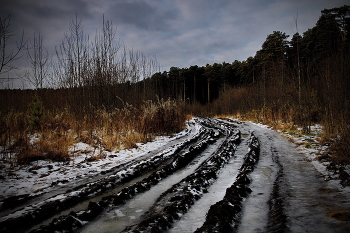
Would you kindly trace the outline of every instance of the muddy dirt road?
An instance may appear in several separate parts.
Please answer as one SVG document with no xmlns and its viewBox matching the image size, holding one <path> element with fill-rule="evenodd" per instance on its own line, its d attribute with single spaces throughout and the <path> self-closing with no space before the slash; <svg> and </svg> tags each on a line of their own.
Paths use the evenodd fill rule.
<svg viewBox="0 0 350 233">
<path fill-rule="evenodd" d="M 224 119 L 202 118 L 195 118 L 182 136 L 170 141 L 165 145 L 139 158 L 102 172 L 97 176 L 84 179 L 59 186 L 48 193 L 29 198 L 25 196 L 16 196 L 3 201 L 0 218 L 0 232 L 188 232 L 350 232 L 350 223 L 348 214 L 350 210 L 350 195 L 347 189 L 341 189 L 337 181 L 325 181 L 308 160 L 296 150 L 295 145 L 289 142 L 272 130 L 259 127 L 255 124 Z"/>
</svg>

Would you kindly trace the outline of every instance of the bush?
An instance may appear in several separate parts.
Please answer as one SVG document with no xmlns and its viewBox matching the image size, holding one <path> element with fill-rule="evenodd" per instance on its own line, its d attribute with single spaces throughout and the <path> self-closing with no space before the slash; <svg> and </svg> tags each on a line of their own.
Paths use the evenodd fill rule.
<svg viewBox="0 0 350 233">
<path fill-rule="evenodd" d="M 44 109 L 42 101 L 39 98 L 37 94 L 36 93 L 33 97 L 32 101 L 29 103 L 27 113 L 28 114 L 28 118 L 29 128 L 32 130 L 38 130 L 40 127 L 44 113 Z"/>
<path fill-rule="evenodd" d="M 159 100 L 155 103 L 151 101 L 147 101 L 142 107 L 141 114 L 140 119 L 141 117 L 141 129 L 144 134 L 167 134 L 177 132 L 183 129 L 186 118 L 185 114 L 177 104 L 175 101 L 167 100 L 168 101 Z"/>
<path fill-rule="evenodd" d="M 331 145 L 330 150 L 333 155 L 331 158 L 336 164 L 347 165 L 349 165 L 350 163 L 350 132 L 346 130 L 344 130 L 335 142 Z"/>
<path fill-rule="evenodd" d="M 56 162 L 60 162 L 69 161 L 70 157 L 68 151 L 69 147 L 73 144 L 74 141 L 72 135 L 61 135 L 54 132 L 40 132 L 42 133 L 30 137 L 36 137 L 34 140 L 33 138 L 31 143 L 29 139 L 26 140 L 26 144 L 20 148 L 18 148 L 17 163 L 22 165 L 27 164 L 34 161 L 41 160 L 48 160 Z"/>
</svg>

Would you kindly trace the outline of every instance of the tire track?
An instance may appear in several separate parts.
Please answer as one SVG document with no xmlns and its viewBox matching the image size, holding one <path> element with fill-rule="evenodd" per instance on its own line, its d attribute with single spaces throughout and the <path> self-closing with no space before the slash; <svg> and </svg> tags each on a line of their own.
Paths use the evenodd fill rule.
<svg viewBox="0 0 350 233">
<path fill-rule="evenodd" d="M 117 206 L 121 205 L 138 194 L 146 191 L 163 179 L 189 164 L 196 156 L 204 150 L 209 143 L 212 143 L 221 135 L 213 130 L 204 128 L 204 129 L 196 143 L 192 141 L 189 146 L 177 153 L 170 162 L 168 162 L 150 175 L 150 176 L 132 185 L 121 190 L 118 194 L 105 197 L 99 202 L 91 202 L 86 210 L 84 210 L 77 212 L 72 212 L 68 215 L 61 216 L 55 219 L 49 224 L 32 231 L 33 232 L 47 232 L 59 230 L 60 231 L 71 231 L 80 228 L 87 222 L 92 220 L 102 212 L 108 205 L 112 204 Z"/>
<path fill-rule="evenodd" d="M 249 151 L 246 156 L 244 160 L 243 164 L 238 173 L 236 180 L 231 187 L 227 188 L 226 193 L 223 199 L 215 204 L 211 206 L 206 216 L 206 220 L 202 226 L 195 231 L 195 233 L 227 232 L 233 232 L 237 227 L 239 223 L 240 219 L 242 207 L 244 199 L 248 196 L 251 190 L 248 186 L 251 181 L 248 175 L 253 171 L 256 164 L 259 159 L 260 148 L 260 144 L 257 138 L 254 134 L 251 134 L 249 146 Z"/>
<path fill-rule="evenodd" d="M 136 225 L 127 228 L 122 232 L 155 232 L 164 231 L 172 227 L 172 223 L 176 220 L 180 219 L 183 214 L 187 212 L 189 208 L 193 205 L 196 200 L 200 199 L 204 192 L 207 192 L 207 188 L 215 181 L 220 170 L 229 160 L 234 154 L 237 145 L 240 141 L 240 131 L 236 130 L 230 132 L 230 134 L 225 141 L 214 154 L 210 158 L 203 162 L 199 168 L 195 172 L 184 179 L 162 194 L 160 195 L 155 204 L 146 215 L 141 222 Z"/>
<path fill-rule="evenodd" d="M 143 214 L 151 208 L 160 194 L 168 190 L 174 185 L 195 171 L 199 165 L 211 156 L 217 148 L 217 144 L 223 144 L 224 138 L 220 138 L 214 145 L 210 145 L 188 165 L 178 171 L 174 174 L 162 180 L 148 191 L 144 193 L 137 195 L 133 198 L 127 201 L 124 205 L 110 207 L 95 220 L 90 223 L 85 225 L 80 231 L 86 233 L 105 232 L 110 232 L 112 228 L 114 232 L 120 232 L 128 226 L 136 224 Z"/>
<path fill-rule="evenodd" d="M 277 174 L 275 181 L 273 185 L 273 189 L 268 203 L 269 205 L 269 210 L 267 228 L 268 232 L 274 233 L 275 232 L 286 232 L 288 228 L 287 223 L 288 225 L 288 219 L 285 213 L 285 203 L 284 199 L 281 194 L 281 184 L 284 179 L 284 170 L 283 166 L 279 160 L 278 153 L 276 149 L 272 147 L 271 152 L 272 158 L 275 164 L 277 164 L 278 169 Z"/>
<path fill-rule="evenodd" d="M 217 180 L 208 188 L 208 192 L 203 194 L 202 198 L 195 202 L 193 206 L 189 210 L 186 214 L 184 214 L 180 220 L 175 222 L 172 228 L 167 233 L 190 233 L 194 232 L 197 228 L 201 227 L 205 221 L 206 216 L 205 215 L 208 211 L 211 206 L 224 198 L 226 191 L 226 189 L 230 187 L 237 177 L 239 169 L 242 166 L 244 158 L 248 149 L 249 140 L 244 135 L 241 139 L 241 143 L 237 147 L 235 154 L 229 161 L 227 165 L 220 171 Z"/>
<path fill-rule="evenodd" d="M 304 181 L 300 174 L 295 175 L 293 169 L 307 173 L 306 164 L 299 168 L 299 161 L 296 150 L 274 132 L 249 123 L 243 123 L 224 119 L 194 118 L 196 133 L 183 139 L 171 149 L 157 152 L 153 151 L 152 155 L 141 157 L 145 160 L 134 161 L 108 172 L 111 175 L 104 175 L 90 182 L 76 186 L 65 193 L 43 201 L 34 211 L 21 214 L 7 221 L 0 221 L 0 232 L 24 232 L 24 227 L 17 223 L 43 223 L 43 216 L 56 216 L 53 220 L 39 227 L 35 226 L 31 232 L 90 232 L 99 231 L 99 224 L 104 224 L 111 215 L 130 214 L 125 210 L 134 204 L 133 213 L 138 212 L 134 219 L 117 228 L 110 225 L 105 227 L 114 232 L 179 232 L 179 228 L 173 228 L 178 224 L 186 226 L 184 219 L 188 217 L 195 217 L 191 211 L 201 202 L 206 202 L 207 207 L 203 208 L 202 218 L 207 211 L 206 217 L 190 230 L 197 232 L 299 232 L 294 229 L 312 229 L 297 219 L 306 211 L 297 208 L 300 197 L 306 191 Z M 225 183 L 224 190 L 220 190 L 220 195 L 215 194 L 212 187 L 222 188 L 221 182 Z M 224 182 L 222 174 L 231 168 L 229 180 Z M 86 202 L 86 206 L 79 209 L 74 209 L 70 207 Z M 216 199 L 210 202 L 205 198 L 213 194 Z M 239 162 L 236 166 L 226 165 L 234 160 Z M 302 203 L 318 203 L 318 201 L 311 202 L 307 197 Z M 309 183 L 314 180 L 311 176 L 304 179 Z M 239 145 L 242 136 L 247 137 L 242 140 L 246 145 Z M 307 206 L 308 210 L 316 210 L 315 206 Z M 305 219 L 316 219 L 309 214 Z M 145 204 L 141 198 L 149 198 Z M 64 213 L 58 214 L 62 209 L 66 209 Z M 256 224 L 251 224 L 251 221 L 260 221 Z M 140 205 L 146 206 L 140 211 Z M 312 189 L 317 190 L 316 183 Z M 248 147 L 248 152 L 242 151 Z M 119 169 L 123 170 L 118 174 Z"/>
<path fill-rule="evenodd" d="M 66 179 L 64 180 L 57 180 L 52 182 L 50 187 L 45 191 L 38 193 L 27 194 L 12 196 L 0 201 L 2 204 L 0 208 L 0 217 L 5 216 L 23 208 L 29 205 L 35 205 L 39 203 L 44 199 L 48 199 L 56 196 L 63 193 L 67 193 L 73 190 L 75 191 L 79 189 L 90 185 L 93 183 L 103 179 L 108 179 L 109 176 L 115 175 L 119 172 L 127 169 L 134 166 L 143 161 L 151 159 L 153 157 L 163 154 L 170 154 L 170 152 L 182 147 L 186 142 L 200 134 L 195 127 L 194 122 L 189 122 L 189 126 L 183 134 L 171 139 L 166 145 L 164 145 L 137 158 L 115 166 L 106 170 L 102 170 L 98 176 L 94 176 L 88 175 L 82 178 L 82 180 L 70 181 Z"/>
</svg>

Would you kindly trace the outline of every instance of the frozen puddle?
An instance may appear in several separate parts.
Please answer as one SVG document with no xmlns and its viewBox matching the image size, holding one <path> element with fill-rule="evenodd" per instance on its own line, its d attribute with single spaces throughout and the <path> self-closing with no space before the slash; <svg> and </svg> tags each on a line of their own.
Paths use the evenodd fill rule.
<svg viewBox="0 0 350 233">
<path fill-rule="evenodd" d="M 91 222 L 82 228 L 79 232 L 90 233 L 105 233 L 114 232 L 112 233 L 120 232 L 126 228 L 126 227 L 137 223 L 137 219 L 140 219 L 143 214 L 153 205 L 160 194 L 164 192 L 183 179 L 195 171 L 199 165 L 212 155 L 218 147 L 217 145 L 221 145 L 225 138 L 220 138 L 215 145 L 209 145 L 207 149 L 199 156 L 194 159 L 189 165 L 170 176 L 159 182 L 156 186 L 152 187 L 149 191 L 136 196 L 125 204 L 117 208 L 112 208 L 104 213 L 103 213 L 95 220 Z M 225 193 L 225 190 L 222 192 Z"/>
<path fill-rule="evenodd" d="M 231 186 L 234 182 L 236 178 L 237 172 L 242 165 L 244 156 L 247 154 L 248 148 L 248 140 L 242 137 L 242 142 L 238 146 L 234 156 L 231 159 L 220 172 L 217 179 L 208 189 L 208 193 L 206 193 L 191 207 L 187 213 L 182 216 L 181 220 L 174 223 L 173 227 L 167 232 L 172 233 L 179 233 L 194 232 L 198 228 L 202 226 L 206 218 L 206 214 L 209 210 L 210 206 L 223 199 L 225 195 L 227 188 Z"/>
</svg>

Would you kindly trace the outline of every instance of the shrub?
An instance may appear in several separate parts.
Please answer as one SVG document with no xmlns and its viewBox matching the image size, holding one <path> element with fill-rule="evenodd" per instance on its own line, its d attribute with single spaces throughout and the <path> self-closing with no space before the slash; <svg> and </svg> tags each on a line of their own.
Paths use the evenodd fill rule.
<svg viewBox="0 0 350 233">
<path fill-rule="evenodd" d="M 30 142 L 27 138 L 26 144 L 20 148 L 18 148 L 19 152 L 17 156 L 17 163 L 22 165 L 27 164 L 34 161 L 41 160 L 48 160 L 58 162 L 69 161 L 70 159 L 69 153 L 68 149 L 74 142 L 72 135 L 63 135 L 53 132 L 43 132 L 39 135 L 35 135 L 38 136 Z"/>
<path fill-rule="evenodd" d="M 158 100 L 157 102 L 147 101 L 140 108 L 136 108 L 129 104 L 125 103 L 123 108 L 119 109 L 114 109 L 107 111 L 104 107 L 86 112 L 82 112 L 78 116 L 67 109 L 45 111 L 42 102 L 36 94 L 29 104 L 26 113 L 20 113 L 10 112 L 0 115 L 0 126 L 2 154 L 4 159 L 5 151 L 11 151 L 12 158 L 17 158 L 17 164 L 27 164 L 33 161 L 41 160 L 62 161 L 66 161 L 70 160 L 70 154 L 69 149 L 76 141 L 88 143 L 96 149 L 110 151 L 137 147 L 137 143 L 144 143 L 153 139 L 155 135 L 161 135 L 173 133 L 182 130 L 185 124 L 186 116 L 179 104 L 174 101 L 169 101 Z"/>
<path fill-rule="evenodd" d="M 40 127 L 44 113 L 44 109 L 42 101 L 39 98 L 37 94 L 36 93 L 33 97 L 32 101 L 29 103 L 27 113 L 28 114 L 28 118 L 29 128 L 32 130 L 38 130 Z"/>
<path fill-rule="evenodd" d="M 141 112 L 141 131 L 146 135 L 150 133 L 153 134 L 167 134 L 176 132 L 183 129 L 186 118 L 186 115 L 182 111 L 175 101 L 167 100 L 168 101 L 158 100 L 158 102 L 147 101 L 142 107 Z"/>
<path fill-rule="evenodd" d="M 336 164 L 346 165 L 350 164 L 350 132 L 346 130 L 344 130 L 331 146 L 330 149 L 330 150 L 333 155 L 331 158 Z"/>
</svg>

